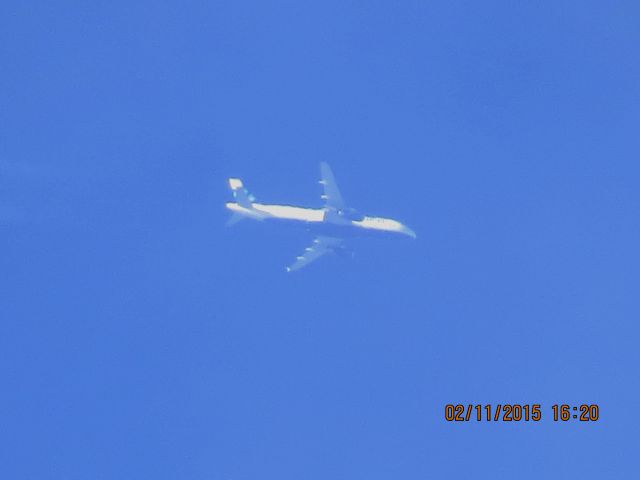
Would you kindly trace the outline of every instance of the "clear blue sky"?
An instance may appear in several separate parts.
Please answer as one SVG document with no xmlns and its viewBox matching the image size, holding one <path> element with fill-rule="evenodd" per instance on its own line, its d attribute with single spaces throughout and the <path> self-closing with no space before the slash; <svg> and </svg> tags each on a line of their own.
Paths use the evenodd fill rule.
<svg viewBox="0 0 640 480">
<path fill-rule="evenodd" d="M 633 478 L 638 471 L 639 322 L 640 7 L 636 1 L 454 2 L 403 2 L 33 2 L 5 1 L 0 8 L 0 477 L 10 479 L 302 479 Z M 293 276 L 283 270 L 311 239 L 308 233 L 249 222 L 226 229 L 227 176 L 239 176 L 260 200 L 319 206 L 318 162 L 330 161 L 348 203 L 368 213 L 397 217 L 418 232 L 417 241 L 359 240 L 355 259 L 327 258 Z M 542 403 L 544 418 L 539 424 L 445 423 L 444 404 L 457 403 Z M 602 418 L 595 424 L 553 423 L 552 403 L 599 403 Z"/>
</svg>

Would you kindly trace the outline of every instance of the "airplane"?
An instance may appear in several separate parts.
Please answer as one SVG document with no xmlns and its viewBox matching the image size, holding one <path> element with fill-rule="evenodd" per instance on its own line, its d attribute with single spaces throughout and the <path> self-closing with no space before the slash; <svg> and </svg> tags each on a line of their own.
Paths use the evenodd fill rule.
<svg viewBox="0 0 640 480">
<path fill-rule="evenodd" d="M 239 178 L 229 178 L 228 183 L 235 201 L 226 203 L 226 208 L 233 212 L 227 225 L 232 225 L 245 218 L 257 220 L 275 220 L 307 226 L 318 233 L 311 246 L 306 248 L 304 253 L 296 258 L 295 262 L 286 268 L 287 273 L 299 270 L 328 253 L 343 253 L 345 249 L 344 238 L 364 234 L 393 234 L 406 236 L 416 239 L 416 234 L 408 227 L 395 219 L 364 215 L 347 206 L 339 190 L 330 166 L 325 162 L 321 162 L 320 167 L 321 178 L 320 182 L 324 191 L 320 198 L 325 202 L 323 208 L 308 208 L 296 206 L 257 203 L 255 197 L 249 193 Z"/>
</svg>

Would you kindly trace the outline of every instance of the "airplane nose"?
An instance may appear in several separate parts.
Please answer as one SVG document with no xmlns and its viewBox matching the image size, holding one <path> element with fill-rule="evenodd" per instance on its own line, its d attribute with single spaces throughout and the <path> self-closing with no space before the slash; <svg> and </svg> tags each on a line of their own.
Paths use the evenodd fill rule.
<svg viewBox="0 0 640 480">
<path fill-rule="evenodd" d="M 402 230 L 401 228 L 402 233 L 403 233 L 409 236 L 414 239 L 417 237 L 417 236 L 414 231 L 410 228 L 406 226 L 403 225 Z"/>
</svg>

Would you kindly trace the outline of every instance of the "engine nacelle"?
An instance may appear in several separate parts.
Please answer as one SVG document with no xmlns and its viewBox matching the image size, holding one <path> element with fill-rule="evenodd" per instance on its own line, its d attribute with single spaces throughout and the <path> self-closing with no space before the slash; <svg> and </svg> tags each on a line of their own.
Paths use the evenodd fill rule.
<svg viewBox="0 0 640 480">
<path fill-rule="evenodd" d="M 341 224 L 345 225 L 349 224 L 353 221 L 361 221 L 364 219 L 364 215 L 359 213 L 358 211 L 352 208 L 346 208 L 342 209 L 335 209 L 327 210 L 325 214 L 325 221 L 336 224 Z"/>
</svg>

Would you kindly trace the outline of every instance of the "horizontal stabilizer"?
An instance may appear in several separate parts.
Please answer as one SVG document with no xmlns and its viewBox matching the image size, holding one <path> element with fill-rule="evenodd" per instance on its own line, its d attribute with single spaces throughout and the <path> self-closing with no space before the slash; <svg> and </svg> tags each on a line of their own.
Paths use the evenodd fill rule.
<svg viewBox="0 0 640 480">
<path fill-rule="evenodd" d="M 228 220 L 226 224 L 227 227 L 230 227 L 238 223 L 247 217 L 244 216 L 236 212 L 234 212 L 230 218 Z"/>
</svg>

